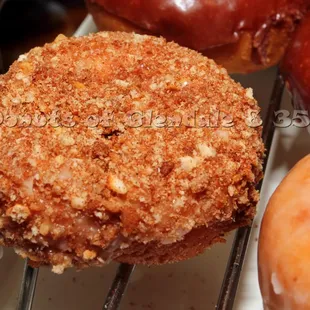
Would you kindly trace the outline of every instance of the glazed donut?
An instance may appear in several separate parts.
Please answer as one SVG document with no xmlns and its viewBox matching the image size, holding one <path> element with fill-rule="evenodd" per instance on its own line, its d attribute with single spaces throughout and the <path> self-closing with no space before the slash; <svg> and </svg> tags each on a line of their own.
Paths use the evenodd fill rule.
<svg viewBox="0 0 310 310">
<path fill-rule="evenodd" d="M 295 107 L 298 109 L 307 109 L 310 113 L 310 34 L 310 13 L 308 13 L 294 35 L 292 42 L 288 48 L 281 67 L 284 76 L 287 82 L 288 87 L 292 94 Z"/>
<path fill-rule="evenodd" d="M 101 266 L 110 260 L 129 263 L 158 264 L 180 261 L 197 255 L 216 242 L 223 242 L 225 234 L 235 228 L 249 224 L 254 216 L 258 199 L 256 184 L 262 179 L 262 162 L 264 147 L 261 138 L 260 122 L 248 123 L 252 113 L 259 114 L 259 109 L 250 89 L 244 89 L 229 77 L 226 70 L 194 51 L 155 37 L 115 32 L 103 32 L 85 37 L 69 39 L 61 36 L 53 43 L 32 50 L 13 64 L 7 74 L 0 77 L 0 106 L 4 115 L 0 129 L 0 238 L 4 245 L 15 247 L 19 254 L 30 259 L 33 265 L 52 265 L 55 272 L 60 273 L 67 267 Z M 14 125 L 14 115 L 31 116 L 38 115 L 29 126 L 23 118 Z M 217 123 L 219 113 L 225 113 L 232 124 Z M 49 122 L 42 121 L 42 114 Z"/>
<path fill-rule="evenodd" d="M 122 0 L 87 0 L 89 10 L 100 30 L 116 30 L 159 35 L 200 52 L 224 66 L 228 71 L 245 73 L 263 69 L 277 64 L 282 57 L 297 23 L 303 16 L 309 6 L 309 0 L 267 0 L 263 1 L 251 0 L 235 0 L 217 1 L 195 0 L 191 1 L 183 0 L 136 0 L 132 1 Z"/>
<path fill-rule="evenodd" d="M 309 249 L 310 239 L 310 205 L 309 201 L 310 183 L 310 154 L 297 164 L 291 171 L 277 189 L 270 200 L 262 223 L 259 240 L 259 250 L 258 254 L 259 272 L 259 281 L 265 309 L 272 310 L 286 309 L 289 310 L 310 310 L 310 253 Z"/>
</svg>

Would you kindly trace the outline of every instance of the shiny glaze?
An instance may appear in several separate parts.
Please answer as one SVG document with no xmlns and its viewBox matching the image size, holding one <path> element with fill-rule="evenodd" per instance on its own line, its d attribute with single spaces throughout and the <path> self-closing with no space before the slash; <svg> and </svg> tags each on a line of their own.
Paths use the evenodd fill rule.
<svg viewBox="0 0 310 310">
<path fill-rule="evenodd" d="M 125 19 L 142 28 L 194 49 L 201 51 L 207 48 L 221 45 L 230 44 L 238 41 L 240 34 L 245 31 L 251 31 L 258 41 L 262 40 L 271 25 L 281 25 L 282 21 L 288 18 L 299 19 L 305 10 L 306 5 L 310 3 L 310 0 L 146 0 L 90 0 L 101 5 L 109 12 Z"/>
<path fill-rule="evenodd" d="M 293 39 L 292 43 L 288 49 L 282 65 L 282 70 L 285 77 L 287 79 L 288 85 L 293 95 L 294 105 L 299 109 L 307 109 L 310 113 L 310 14 L 309 12 L 300 26 L 297 30 Z"/>
</svg>

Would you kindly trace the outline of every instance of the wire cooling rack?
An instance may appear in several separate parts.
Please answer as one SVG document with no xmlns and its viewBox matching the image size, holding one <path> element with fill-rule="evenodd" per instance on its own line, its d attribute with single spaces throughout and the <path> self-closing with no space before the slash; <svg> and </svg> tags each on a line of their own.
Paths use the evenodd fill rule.
<svg viewBox="0 0 310 310">
<path fill-rule="evenodd" d="M 235 236 L 223 281 L 216 308 L 222 310 L 232 310 L 244 261 L 252 226 L 238 229 Z M 267 150 L 264 162 L 264 171 L 266 168 L 275 130 L 274 123 L 274 112 L 280 109 L 284 88 L 284 83 L 280 74 L 278 73 L 275 80 L 266 116 L 264 120 L 263 136 L 263 140 Z M 124 295 L 131 276 L 135 269 L 135 265 L 120 264 L 105 301 L 103 305 L 103 310 L 115 310 L 119 309 L 122 299 Z M 18 305 L 17 310 L 31 310 L 35 294 L 36 284 L 39 272 L 39 269 L 33 268 L 26 261 L 21 285 Z M 1 54 L 0 50 L 0 71 L 3 72 Z M 259 191 L 262 188 L 263 180 L 258 187 Z M 4 1 L 0 0 L 0 6 Z M 79 31 L 75 34 L 79 36 Z"/>
</svg>

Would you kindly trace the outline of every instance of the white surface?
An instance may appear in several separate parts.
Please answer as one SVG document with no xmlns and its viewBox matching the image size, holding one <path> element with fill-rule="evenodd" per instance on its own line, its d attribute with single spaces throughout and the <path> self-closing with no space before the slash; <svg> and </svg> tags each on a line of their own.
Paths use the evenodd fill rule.
<svg viewBox="0 0 310 310">
<path fill-rule="evenodd" d="M 182 263 L 152 268 L 138 267 L 133 276 L 121 308 L 123 310 L 137 309 L 170 310 L 210 310 L 214 308 L 219 292 L 229 253 L 231 248 L 232 234 L 225 245 L 217 245 L 199 257 Z M 86 270 L 78 273 L 72 270 L 68 271 L 62 276 L 53 275 L 48 269 L 41 269 L 39 276 L 33 310 L 64 310 L 101 309 L 104 300 L 114 275 L 117 265 L 112 264 L 104 268 Z M 259 224 L 264 208 L 269 197 L 288 170 L 299 159 L 310 152 L 309 136 L 306 131 L 290 127 L 291 128 L 278 130 L 275 137 L 266 175 L 256 223 Z M 256 255 L 258 228 L 254 228 L 235 305 L 236 310 L 261 310 L 262 308 L 257 279 Z M 0 309 L 7 310 L 15 309 L 23 265 L 23 261 L 13 254 L 11 250 L 5 249 L 4 257 L 0 262 L 0 275 L 2 282 L 0 289 Z M 269 99 L 275 74 L 274 70 L 251 75 L 235 77 L 245 86 L 251 86 L 254 90 L 254 94 L 263 110 L 262 115 Z M 95 31 L 95 26 L 89 16 L 76 33 L 79 36 Z M 287 97 L 285 105 L 289 106 Z"/>
</svg>

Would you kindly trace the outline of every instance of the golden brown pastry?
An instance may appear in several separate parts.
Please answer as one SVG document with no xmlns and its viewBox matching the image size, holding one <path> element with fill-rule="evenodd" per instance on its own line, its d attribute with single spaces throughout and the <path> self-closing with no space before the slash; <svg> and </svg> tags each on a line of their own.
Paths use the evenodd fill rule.
<svg viewBox="0 0 310 310">
<path fill-rule="evenodd" d="M 15 247 L 20 255 L 30 258 L 33 265 L 53 265 L 53 271 L 59 273 L 69 266 L 85 267 L 95 265 L 100 266 L 111 260 L 130 263 L 157 264 L 180 261 L 197 255 L 216 242 L 222 242 L 226 233 L 237 227 L 249 224 L 254 216 L 258 197 L 255 187 L 262 177 L 262 160 L 264 149 L 260 136 L 261 128 L 252 119 L 259 109 L 250 89 L 244 89 L 230 78 L 225 70 L 196 52 L 165 41 L 161 38 L 123 33 L 103 32 L 85 37 L 69 39 L 61 36 L 53 43 L 32 50 L 14 63 L 7 74 L 0 77 L 0 106 L 4 115 L 29 115 L 34 117 L 31 126 L 19 119 L 17 125 L 12 124 L 14 119 L 5 117 L 0 130 L 0 236 L 3 244 Z M 219 112 L 226 117 L 219 122 Z"/>
</svg>

